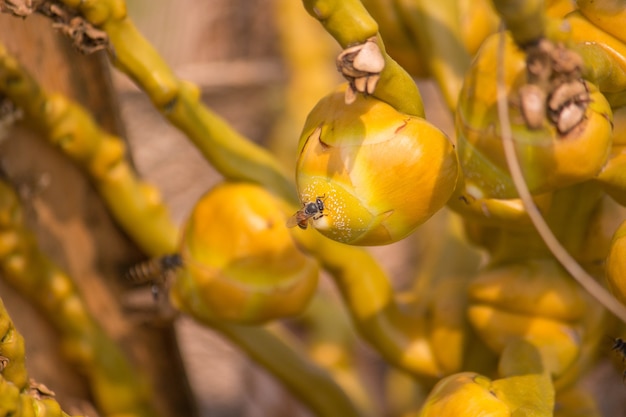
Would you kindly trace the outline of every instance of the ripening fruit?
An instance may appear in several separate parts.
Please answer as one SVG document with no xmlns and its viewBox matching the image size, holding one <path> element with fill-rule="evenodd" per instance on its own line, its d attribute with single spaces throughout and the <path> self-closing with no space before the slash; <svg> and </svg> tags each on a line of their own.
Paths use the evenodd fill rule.
<svg viewBox="0 0 626 417">
<path fill-rule="evenodd" d="M 601 330 L 604 317 L 604 308 L 590 297 L 554 259 L 537 259 L 524 262 L 509 262 L 490 266 L 482 270 L 468 287 L 469 302 L 467 317 L 475 332 L 493 352 L 500 354 L 518 340 L 532 340 L 545 355 L 543 366 L 550 370 L 557 384 L 566 384 L 576 379 L 589 359 L 588 355 L 593 353 L 593 347 L 602 336 Z"/>
<path fill-rule="evenodd" d="M 492 380 L 482 375 L 472 372 L 463 372 L 446 377 L 439 381 L 428 396 L 418 417 L 447 417 L 470 416 L 495 417 L 526 416 L 552 416 L 554 408 L 554 388 L 547 373 L 541 374 L 535 374 L 531 373 Z"/>
<path fill-rule="evenodd" d="M 424 119 L 400 113 L 389 105 L 373 97 L 359 96 L 350 106 L 344 103 L 344 85 L 321 100 L 309 115 L 300 140 L 296 176 L 299 195 L 303 205 L 321 200 L 323 211 L 309 220 L 310 224 L 327 237 L 340 242 L 357 245 L 384 245 L 402 239 L 441 208 L 451 196 L 457 182 L 458 164 L 453 145 L 443 133 Z"/>
<path fill-rule="evenodd" d="M 608 102 L 592 83 L 580 80 L 563 85 L 547 98 L 535 96 L 537 111 L 526 116 L 522 114 L 519 91 L 521 86 L 528 87 L 526 73 L 525 55 L 508 37 L 504 50 L 505 82 L 513 140 L 525 180 L 531 193 L 540 194 L 588 180 L 596 176 L 606 163 L 611 147 L 611 127 L 612 113 Z M 504 155 L 497 104 L 497 95 L 498 39 L 495 35 L 485 41 L 466 76 L 459 100 L 456 121 L 459 160 L 465 175 L 466 192 L 475 198 L 488 198 L 509 199 L 517 196 Z M 572 99 L 560 103 L 560 94 Z M 549 117 L 552 107 L 558 110 Z M 533 129 L 527 125 L 527 120 L 534 124 Z"/>
<path fill-rule="evenodd" d="M 245 183 L 224 183 L 212 189 L 198 201 L 186 223 L 180 249 L 183 265 L 178 275 L 171 294 L 174 304 L 182 310 L 195 308 L 195 304 L 200 303 L 214 318 L 239 323 L 256 323 L 298 314 L 307 304 L 317 285 L 318 265 L 313 259 L 304 255 L 295 245 L 285 224 L 287 209 L 283 203 L 259 186 Z"/>
<path fill-rule="evenodd" d="M 446 377 L 439 381 L 426 400 L 418 417 L 445 417 L 472 416 L 507 417 L 511 415 L 511 409 L 505 402 L 494 394 L 492 388 L 492 381 L 486 377 L 472 372 L 463 372 Z"/>
<path fill-rule="evenodd" d="M 622 41 L 626 43 L 626 34 L 624 30 L 624 22 L 626 22 L 626 3 L 622 0 L 577 0 L 577 5 L 583 15 L 596 25 Z"/>
<path fill-rule="evenodd" d="M 612 240 L 606 266 L 607 270 L 607 279 L 608 285 L 613 294 L 623 303 L 626 303 L 626 222 L 623 222 L 615 233 Z"/>
</svg>

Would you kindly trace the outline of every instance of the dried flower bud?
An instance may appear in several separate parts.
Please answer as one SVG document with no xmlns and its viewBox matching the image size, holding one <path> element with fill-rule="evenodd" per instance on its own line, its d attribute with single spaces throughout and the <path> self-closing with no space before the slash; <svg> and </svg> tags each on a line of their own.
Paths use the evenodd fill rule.
<svg viewBox="0 0 626 417">
<path fill-rule="evenodd" d="M 535 195 L 578 183 L 594 178 L 606 163 L 611 147 L 611 128 L 612 112 L 608 102 L 593 84 L 580 80 L 565 83 L 546 95 L 544 105 L 539 105 L 535 96 L 528 102 L 528 88 L 520 88 L 526 85 L 527 73 L 524 55 L 509 38 L 504 49 L 505 82 L 509 103 L 509 115 L 516 153 L 529 189 Z M 490 198 L 507 199 L 517 197 L 517 192 L 512 182 L 503 149 L 497 105 L 497 84 L 494 78 L 498 61 L 498 46 L 497 37 L 492 37 L 485 42 L 467 75 L 460 95 L 456 121 L 459 159 L 465 175 L 466 191 L 476 198 Z"/>
<path fill-rule="evenodd" d="M 358 96 L 353 104 L 346 105 L 344 101 L 345 85 L 321 100 L 309 115 L 300 141 L 296 175 L 300 198 L 303 204 L 322 200 L 323 212 L 310 220 L 312 226 L 331 239 L 345 243 L 359 245 L 383 245 L 399 240 L 407 235 L 441 208 L 448 200 L 455 187 L 458 173 L 458 164 L 452 143 L 443 133 L 424 119 L 400 113 L 387 104 L 375 98 Z"/>
</svg>

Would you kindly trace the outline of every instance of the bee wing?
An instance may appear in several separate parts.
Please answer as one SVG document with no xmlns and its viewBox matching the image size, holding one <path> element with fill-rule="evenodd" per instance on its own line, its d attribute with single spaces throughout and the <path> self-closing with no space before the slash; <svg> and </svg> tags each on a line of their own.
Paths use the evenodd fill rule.
<svg viewBox="0 0 626 417">
<path fill-rule="evenodd" d="M 295 214 L 287 219 L 286 224 L 286 225 L 288 228 L 292 228 L 298 225 L 299 222 L 297 214 Z"/>
</svg>

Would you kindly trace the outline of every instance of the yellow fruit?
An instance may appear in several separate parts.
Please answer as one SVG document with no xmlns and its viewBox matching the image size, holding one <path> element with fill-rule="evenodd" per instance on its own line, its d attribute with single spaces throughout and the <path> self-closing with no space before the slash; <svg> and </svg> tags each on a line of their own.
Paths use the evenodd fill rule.
<svg viewBox="0 0 626 417">
<path fill-rule="evenodd" d="M 432 390 L 418 417 L 463 417 L 467 416 L 496 417 L 525 416 L 552 417 L 554 408 L 554 389 L 548 374 L 531 373 L 492 380 L 482 375 L 472 372 L 464 372 L 449 376 L 441 380 Z"/>
<path fill-rule="evenodd" d="M 525 56 L 508 37 L 503 58 L 505 68 L 505 86 L 508 98 L 511 127 L 517 155 L 528 187 L 533 194 L 548 192 L 593 178 L 607 161 L 611 146 L 611 109 L 607 101 L 594 85 L 586 81 L 584 85 L 589 95 L 589 101 L 579 124 L 565 132 L 560 132 L 545 114 L 538 128 L 532 129 L 527 126 L 519 105 L 518 89 L 526 83 Z M 467 193 L 476 198 L 497 198 L 502 199 L 515 198 L 517 193 L 512 182 L 504 155 L 497 106 L 497 85 L 496 81 L 498 40 L 494 35 L 485 42 L 466 77 L 460 96 L 456 120 L 459 159 L 465 175 Z"/>
<path fill-rule="evenodd" d="M 224 183 L 211 190 L 201 198 L 195 206 L 186 224 L 180 250 L 184 265 L 176 281 L 171 294 L 174 303 L 183 310 L 195 303 L 201 303 L 215 318 L 241 323 L 255 323 L 298 314 L 304 309 L 316 288 L 318 273 L 318 265 L 313 259 L 306 256 L 296 247 L 285 224 L 287 209 L 281 202 L 259 186 L 245 183 Z"/>
<path fill-rule="evenodd" d="M 624 25 L 626 21 L 626 2 L 623 0 L 577 0 L 577 5 L 581 12 L 592 22 L 596 25 L 619 39 L 623 42 L 626 42 L 626 34 L 624 30 Z"/>
<path fill-rule="evenodd" d="M 483 41 L 489 36 L 497 31 L 500 20 L 493 6 L 493 2 L 489 0 L 458 0 L 460 30 L 463 36 L 462 40 L 467 51 L 473 56 L 478 50 Z"/>
<path fill-rule="evenodd" d="M 547 16 L 553 18 L 557 19 L 562 18 L 569 13 L 575 10 L 576 8 L 575 4 L 570 0 L 546 0 L 545 4 L 546 6 L 546 12 Z"/>
<path fill-rule="evenodd" d="M 493 352 L 500 354 L 512 345 L 522 340 L 533 342 L 541 353 L 544 369 L 550 370 L 557 384 L 566 384 L 576 379 L 588 364 L 588 348 L 594 346 L 600 336 L 597 330 L 602 328 L 604 313 L 603 307 L 589 296 L 554 259 L 539 259 L 522 263 L 505 263 L 487 268 L 469 286 L 469 307 L 467 311 L 468 320 L 481 339 Z"/>
<path fill-rule="evenodd" d="M 357 245 L 383 245 L 402 239 L 442 207 L 453 193 L 458 173 L 458 164 L 452 143 L 444 134 L 424 119 L 400 113 L 387 104 L 375 98 L 359 96 L 353 104 L 346 105 L 344 101 L 344 85 L 334 92 L 322 99 L 309 115 L 300 140 L 296 176 L 299 195 L 303 203 L 315 202 L 318 197 L 323 203 L 323 215 L 311 220 L 312 226 L 329 238 L 340 242 Z"/>
<path fill-rule="evenodd" d="M 443 379 L 433 388 L 418 417 L 456 417 L 463 416 L 508 417 L 512 414 L 507 404 L 497 397 L 491 390 L 492 381 L 486 377 L 475 373 L 465 372 L 452 375 Z"/>
<path fill-rule="evenodd" d="M 614 235 L 612 242 L 610 251 L 607 260 L 607 277 L 608 285 L 613 294 L 622 302 L 626 304 L 626 222 L 623 222 Z"/>
<path fill-rule="evenodd" d="M 575 45 L 576 50 L 585 56 L 587 66 L 586 70 L 589 80 L 593 82 L 607 99 L 613 108 L 626 105 L 626 45 L 623 40 L 618 39 L 595 25 L 579 12 L 568 14 L 565 20 L 569 28 L 569 35 L 571 40 Z M 622 14 L 626 17 L 626 11 Z M 623 27 L 625 21 L 621 23 Z"/>
</svg>

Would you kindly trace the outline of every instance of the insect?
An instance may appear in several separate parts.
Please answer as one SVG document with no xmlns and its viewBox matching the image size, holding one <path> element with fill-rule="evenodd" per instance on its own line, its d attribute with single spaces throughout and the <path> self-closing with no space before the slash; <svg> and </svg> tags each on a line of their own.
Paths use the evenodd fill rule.
<svg viewBox="0 0 626 417">
<path fill-rule="evenodd" d="M 129 268 L 125 275 L 128 280 L 136 284 L 140 284 L 157 280 L 165 275 L 169 272 L 177 268 L 182 266 L 182 257 L 178 254 L 171 254 L 141 262 Z"/>
<path fill-rule="evenodd" d="M 314 202 L 303 203 L 303 208 L 297 211 L 293 216 L 288 219 L 287 223 L 287 227 L 293 227 L 297 226 L 304 230 L 307 228 L 309 219 L 317 220 L 325 215 L 323 214 L 324 208 L 324 204 L 323 202 L 324 196 L 318 196 Z"/>
<path fill-rule="evenodd" d="M 126 279 L 136 284 L 151 283 L 151 291 L 154 299 L 157 299 L 160 291 L 160 287 L 164 285 L 169 273 L 174 270 L 183 266 L 183 260 L 179 254 L 171 254 L 148 260 L 137 264 L 128 269 L 125 274 Z"/>
<path fill-rule="evenodd" d="M 612 347 L 612 350 L 619 352 L 622 357 L 622 361 L 623 363 L 626 359 L 626 341 L 620 338 L 614 338 L 613 341 L 614 343 Z M 623 383 L 626 378 L 626 369 L 623 374 Z"/>
</svg>

